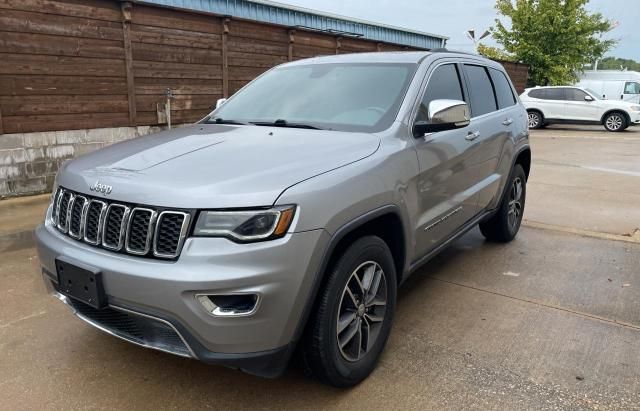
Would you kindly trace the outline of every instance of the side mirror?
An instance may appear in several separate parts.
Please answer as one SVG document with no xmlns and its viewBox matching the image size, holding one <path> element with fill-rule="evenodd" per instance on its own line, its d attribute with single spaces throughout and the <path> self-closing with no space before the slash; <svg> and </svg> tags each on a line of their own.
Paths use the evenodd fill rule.
<svg viewBox="0 0 640 411">
<path fill-rule="evenodd" d="M 584 98 L 585 101 L 589 102 L 594 101 L 593 97 L 589 95 L 585 95 Z"/>
<path fill-rule="evenodd" d="M 216 103 L 216 109 L 222 106 L 227 100 L 226 98 L 220 98 L 222 99 L 218 99 Z"/>
<path fill-rule="evenodd" d="M 434 100 L 429 103 L 428 110 L 428 121 L 416 121 L 413 127 L 413 134 L 417 137 L 421 137 L 425 135 L 423 134 L 454 129 L 465 127 L 470 124 L 470 112 L 468 104 L 463 101 L 457 100 L 439 99 L 441 100 Z"/>
</svg>

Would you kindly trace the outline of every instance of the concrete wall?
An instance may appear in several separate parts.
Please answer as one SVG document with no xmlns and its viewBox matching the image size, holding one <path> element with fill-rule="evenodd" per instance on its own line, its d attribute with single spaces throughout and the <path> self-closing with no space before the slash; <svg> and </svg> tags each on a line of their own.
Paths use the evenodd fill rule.
<svg viewBox="0 0 640 411">
<path fill-rule="evenodd" d="M 0 198 L 49 192 L 52 187 L 56 173 L 61 165 L 67 160 L 95 150 L 110 144 L 144 135 L 161 130 L 161 127 L 149 126 L 107 128 L 44 132 L 5 134 L 0 138 Z"/>
</svg>

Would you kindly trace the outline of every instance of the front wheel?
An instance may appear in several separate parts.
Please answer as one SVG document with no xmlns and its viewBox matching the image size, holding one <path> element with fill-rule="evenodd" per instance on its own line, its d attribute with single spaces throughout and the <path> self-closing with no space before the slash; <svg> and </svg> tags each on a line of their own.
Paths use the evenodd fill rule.
<svg viewBox="0 0 640 411">
<path fill-rule="evenodd" d="M 612 132 L 617 132 L 622 131 L 627 128 L 627 122 L 626 117 L 621 113 L 615 112 L 609 114 L 605 117 L 603 125 L 606 130 Z"/>
<path fill-rule="evenodd" d="M 396 273 L 391 252 L 383 240 L 375 236 L 367 236 L 359 239 L 349 246 L 345 252 L 330 269 L 327 281 L 321 293 L 309 323 L 303 349 L 306 363 L 314 375 L 324 382 L 337 387 L 350 387 L 364 380 L 374 369 L 390 333 L 396 303 Z"/>
<path fill-rule="evenodd" d="M 520 164 L 516 164 L 513 169 L 507 187 L 507 191 L 503 197 L 502 201 L 498 210 L 494 216 L 488 220 L 480 223 L 480 228 L 481 232 L 486 239 L 490 241 L 501 242 L 508 242 L 514 239 L 518 232 L 521 224 L 524 210 L 526 195 L 526 176 L 524 170 Z"/>
</svg>

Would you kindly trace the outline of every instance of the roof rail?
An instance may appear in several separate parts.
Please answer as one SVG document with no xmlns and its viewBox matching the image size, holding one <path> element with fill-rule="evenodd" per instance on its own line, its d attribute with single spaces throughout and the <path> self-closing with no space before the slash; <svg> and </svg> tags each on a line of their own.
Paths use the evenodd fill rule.
<svg viewBox="0 0 640 411">
<path fill-rule="evenodd" d="M 468 55 L 479 56 L 479 54 L 475 53 L 462 51 L 454 50 L 450 50 L 446 48 L 435 48 L 428 51 L 435 53 L 441 52 L 444 53 L 451 53 Z"/>
</svg>

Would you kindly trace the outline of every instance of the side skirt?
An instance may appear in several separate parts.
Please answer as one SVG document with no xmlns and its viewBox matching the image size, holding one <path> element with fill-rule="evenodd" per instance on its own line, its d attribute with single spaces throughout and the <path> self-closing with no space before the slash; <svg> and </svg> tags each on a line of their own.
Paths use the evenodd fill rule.
<svg viewBox="0 0 640 411">
<path fill-rule="evenodd" d="M 474 218 L 470 220 L 457 231 L 452 234 L 449 238 L 423 256 L 411 263 L 407 274 L 402 280 L 403 284 L 411 274 L 447 247 L 453 242 L 465 234 L 485 219 L 490 218 L 497 210 L 497 209 L 485 211 Z"/>
</svg>

